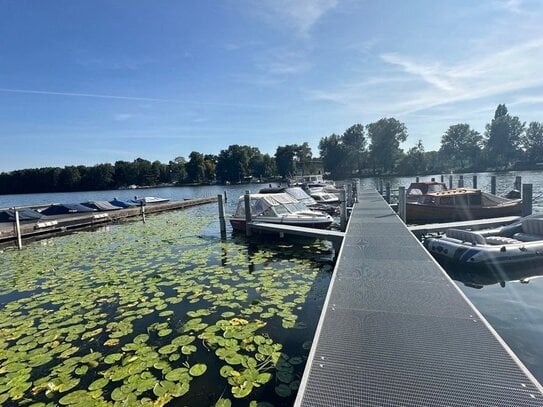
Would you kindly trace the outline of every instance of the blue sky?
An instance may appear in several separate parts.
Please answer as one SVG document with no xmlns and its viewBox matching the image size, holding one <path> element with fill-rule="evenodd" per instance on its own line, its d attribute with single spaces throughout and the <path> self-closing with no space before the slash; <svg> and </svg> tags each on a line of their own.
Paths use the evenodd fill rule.
<svg viewBox="0 0 543 407">
<path fill-rule="evenodd" d="M 420 138 L 427 151 L 438 149 L 442 134 L 452 124 L 466 122 L 481 133 L 499 103 L 505 103 L 511 112 L 525 122 L 543 120 L 543 2 L 537 0 L 374 1 L 352 0 L 230 0 L 166 1 L 0 0 L 0 172 L 31 167 L 102 163 L 141 158 L 166 162 L 194 151 L 217 154 L 231 144 L 248 144 L 273 155 L 277 146 L 308 141 L 317 157 L 319 139 L 332 133 L 341 133 L 354 123 L 368 124 L 382 117 L 394 117 L 405 123 L 410 134 L 403 148 L 411 148 Z"/>
</svg>

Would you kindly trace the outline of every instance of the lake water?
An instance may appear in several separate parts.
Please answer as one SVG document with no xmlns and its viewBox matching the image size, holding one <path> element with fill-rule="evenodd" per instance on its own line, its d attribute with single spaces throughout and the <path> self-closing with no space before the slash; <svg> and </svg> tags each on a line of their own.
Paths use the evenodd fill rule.
<svg viewBox="0 0 543 407">
<path fill-rule="evenodd" d="M 39 296 L 43 289 L 42 284 L 60 291 L 56 281 L 50 281 L 32 265 L 45 255 L 43 268 L 51 267 L 50 254 L 58 251 L 61 258 L 60 269 L 75 270 L 74 281 L 80 281 L 81 273 L 103 267 L 107 261 L 104 253 L 111 253 L 118 268 L 127 267 L 137 273 L 137 280 L 143 284 L 145 278 L 156 278 L 157 274 L 166 281 L 158 298 L 169 299 L 179 297 L 180 293 L 170 291 L 179 282 L 173 270 L 185 272 L 195 265 L 203 270 L 220 270 L 213 267 L 224 267 L 230 278 L 234 270 L 242 274 L 235 281 L 242 281 L 236 290 L 255 290 L 253 276 L 266 285 L 269 277 L 266 273 L 273 273 L 279 279 L 283 269 L 286 273 L 282 282 L 283 295 L 289 295 L 289 288 L 299 277 L 300 269 L 316 269 L 310 277 L 315 279 L 304 298 L 296 299 L 304 305 L 282 310 L 268 310 L 260 305 L 261 297 L 244 297 L 238 305 L 243 309 L 251 309 L 248 315 L 260 312 L 270 319 L 262 337 L 282 344 L 283 350 L 294 363 L 284 360 L 279 365 L 284 367 L 281 380 L 274 378 L 275 384 L 266 383 L 259 387 L 254 386 L 253 397 L 235 398 L 231 392 L 233 385 L 226 382 L 233 377 L 224 378 L 215 371 L 221 365 L 199 343 L 196 351 L 186 358 L 190 367 L 197 362 L 196 356 L 206 364 L 209 370 L 201 376 L 219 385 L 209 390 L 209 382 L 202 381 L 198 376 L 192 377 L 187 400 L 211 404 L 220 399 L 222 394 L 236 405 L 247 405 L 249 399 L 270 402 L 276 405 L 290 405 L 295 394 L 285 395 L 289 391 L 294 393 L 305 362 L 306 350 L 303 346 L 312 336 L 329 281 L 330 255 L 326 247 L 313 247 L 308 243 L 288 243 L 283 247 L 267 244 L 262 252 L 259 246 L 250 245 L 243 239 L 228 240 L 230 246 L 224 247 L 218 239 L 218 224 L 215 204 L 200 208 L 151 217 L 157 223 L 155 235 L 137 237 L 141 228 L 136 222 L 125 225 L 111 227 L 109 233 L 81 233 L 78 238 L 66 236 L 30 246 L 26 250 L 28 258 L 22 259 L 13 253 L 9 253 L 11 263 L 6 263 L 6 254 L 0 254 L 0 278 L 9 286 L 14 284 L 13 279 L 20 279 L 20 293 L 9 299 L 0 295 L 0 303 L 5 304 L 19 300 L 30 292 Z M 543 270 L 536 269 L 528 271 L 533 278 L 518 280 L 526 275 L 517 276 L 504 270 L 505 277 L 475 276 L 460 272 L 450 273 L 461 289 L 488 320 L 539 381 L 543 381 L 543 279 L 537 277 Z M 67 193 L 18 195 L 0 195 L 0 207 L 20 206 L 56 202 L 80 202 L 88 200 L 109 200 L 115 197 L 126 199 L 138 196 L 159 196 L 174 199 L 194 198 L 222 194 L 226 190 L 229 198 L 226 209 L 227 213 L 233 212 L 239 196 L 246 190 L 256 192 L 263 185 L 183 187 Z M 167 318 L 159 317 L 161 310 L 171 311 L 187 320 L 186 312 L 203 312 L 201 322 L 209 325 L 224 324 L 217 315 L 218 310 L 231 318 L 229 312 L 234 312 L 237 318 L 244 315 L 228 301 L 214 305 L 208 296 L 196 309 L 178 304 L 158 301 L 159 310 L 154 310 L 155 321 L 145 320 L 146 325 L 170 322 Z M 521 176 L 523 183 L 533 184 L 534 212 L 543 211 L 543 172 L 511 172 L 498 174 L 478 173 L 478 187 L 489 192 L 491 175 L 497 175 L 497 194 L 502 195 L 512 189 L 516 176 Z M 188 295 L 195 299 L 210 286 L 218 283 L 222 287 L 233 283 L 217 274 L 211 277 L 212 281 L 200 281 L 198 276 L 189 275 L 184 283 L 190 283 L 192 290 Z M 179 334 L 183 327 L 167 325 L 152 329 L 149 334 L 155 348 L 167 344 L 170 338 L 168 328 Z M 195 219 L 207 219 L 201 225 L 201 230 L 192 232 L 190 223 L 175 224 L 184 217 L 184 212 Z M 108 318 L 123 320 L 130 317 L 125 315 L 126 309 L 118 309 L 106 304 Z M 394 190 L 399 186 L 408 186 L 413 177 L 387 179 Z M 127 336 L 127 342 L 134 341 L 137 333 L 141 334 L 141 321 L 129 321 L 134 331 Z M 187 228 L 187 234 L 194 233 L 190 239 L 177 241 L 175 234 L 177 226 Z M 88 384 L 100 376 L 84 374 L 79 376 L 71 374 L 80 379 L 77 386 Z M 361 188 L 377 188 L 380 180 L 369 178 L 361 180 Z M 117 256 L 118 247 L 115 239 L 128 239 L 126 253 Z M 88 286 L 71 286 L 92 293 L 92 287 L 101 286 L 105 283 L 99 279 Z M 187 266 L 180 265 L 177 253 L 188 251 L 193 257 L 187 257 Z M 100 347 L 100 352 L 126 353 L 139 351 L 135 349 L 124 351 L 116 347 L 112 346 L 115 352 Z M 152 301 L 149 285 L 137 287 Z M 117 291 L 117 299 L 125 295 L 124 302 L 134 299 L 127 293 Z M 472 174 L 464 174 L 465 186 L 471 186 Z M 133 243 L 141 238 L 148 246 L 145 250 Z M 111 371 L 102 367 L 97 371 L 102 375 L 112 375 Z M 116 388 L 111 382 L 102 390 L 107 393 Z M 86 256 L 81 258 L 76 255 L 78 244 Z M 35 305 L 22 301 L 30 314 Z M 11 275 L 11 269 L 20 269 L 21 276 Z M 29 267 L 36 273 L 21 277 Z M 182 385 L 187 377 L 180 373 L 183 378 L 173 384 Z M 265 302 L 276 297 L 272 289 Z M 166 329 L 164 337 L 158 336 L 159 328 Z M 200 310 L 214 308 L 211 316 Z M 303 323 L 294 329 L 291 325 L 295 316 L 295 323 Z M 118 389 L 116 396 L 121 397 L 124 393 Z M 440 174 L 420 178 L 434 177 L 439 180 Z M 154 254 L 150 257 L 150 248 L 155 248 Z M 2 383 L 0 378 L 0 401 L 2 392 Z M 63 304 L 70 310 L 73 304 Z M 127 363 L 124 355 L 119 361 Z M 25 338 L 19 346 L 25 347 Z M 4 343 L 0 334 L 0 347 Z M 151 308 L 146 301 L 144 308 Z M 298 357 L 302 358 L 302 363 L 298 364 Z M 109 338 L 102 333 L 101 339 Z M 204 254 L 208 260 L 203 264 Z M 459 178 L 455 174 L 454 184 Z M 285 385 L 276 390 L 280 383 Z M 128 270 L 121 270 L 121 276 Z M 448 174 L 444 180 L 448 184 Z M 51 243 L 53 247 L 43 246 Z M 174 366 L 177 361 L 170 361 Z"/>
</svg>

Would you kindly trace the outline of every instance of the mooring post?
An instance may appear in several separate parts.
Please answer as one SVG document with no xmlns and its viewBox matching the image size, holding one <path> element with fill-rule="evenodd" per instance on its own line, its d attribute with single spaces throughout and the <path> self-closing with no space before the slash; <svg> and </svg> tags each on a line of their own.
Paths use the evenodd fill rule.
<svg viewBox="0 0 543 407">
<path fill-rule="evenodd" d="M 146 222 L 145 209 L 143 198 L 140 202 L 141 212 L 142 221 L 145 225 Z"/>
<path fill-rule="evenodd" d="M 22 248 L 22 238 L 21 234 L 20 221 L 18 209 L 14 207 L 13 209 L 14 211 L 15 225 L 17 240 L 17 246 L 20 251 Z"/>
<path fill-rule="evenodd" d="M 355 203 L 358 203 L 358 195 L 360 187 L 360 179 L 357 178 L 355 182 L 355 188 L 354 199 Z"/>
<path fill-rule="evenodd" d="M 463 188 L 464 186 L 464 180 L 463 175 L 460 175 L 458 181 L 458 188 Z"/>
<path fill-rule="evenodd" d="M 388 204 L 390 204 L 391 200 L 391 187 L 389 182 L 386 183 L 386 188 L 385 199 Z"/>
<path fill-rule="evenodd" d="M 522 184 L 522 216 L 527 216 L 532 214 L 532 193 L 533 191 L 532 184 Z"/>
<path fill-rule="evenodd" d="M 522 177 L 520 176 L 516 176 L 515 178 L 514 189 L 519 191 L 521 190 L 522 182 Z"/>
<path fill-rule="evenodd" d="M 419 176 L 417 176 L 416 179 L 415 183 L 416 181 L 418 184 L 419 180 Z"/>
<path fill-rule="evenodd" d="M 250 198 L 250 194 L 249 190 L 245 190 L 244 201 L 245 212 L 246 230 L 246 236 L 251 236 L 252 234 L 251 226 L 250 224 L 252 219 L 251 216 Z"/>
<path fill-rule="evenodd" d="M 451 175 L 453 174 L 449 175 L 449 189 L 452 189 L 453 187 L 453 175 Z"/>
<path fill-rule="evenodd" d="M 383 181 L 381 178 L 379 181 L 379 192 L 382 197 L 383 194 Z"/>
<path fill-rule="evenodd" d="M 441 182 L 444 182 L 444 176 L 442 173 L 440 177 Z"/>
<path fill-rule="evenodd" d="M 346 192 L 345 187 L 342 187 L 340 191 L 340 227 L 341 231 L 345 231 L 347 222 L 347 218 L 346 199 Z"/>
<path fill-rule="evenodd" d="M 226 231 L 225 214 L 223 202 L 223 196 L 220 194 L 217 195 L 218 201 L 219 216 L 220 230 L 221 238 L 224 239 L 226 238 Z"/>
<path fill-rule="evenodd" d="M 491 177 L 491 194 L 495 195 L 496 193 L 496 176 L 494 175 L 492 176 Z"/>
<path fill-rule="evenodd" d="M 475 189 L 477 189 L 477 175 L 473 175 L 472 187 Z"/>
<path fill-rule="evenodd" d="M 227 196 L 227 192 L 228 191 L 224 190 L 224 202 L 226 203 L 228 199 Z"/>
<path fill-rule="evenodd" d="M 405 187 L 400 185 L 399 190 L 398 213 L 401 220 L 405 223 L 406 221 L 406 194 Z"/>
<path fill-rule="evenodd" d="M 431 179 L 431 182 L 435 182 L 435 178 L 433 176 Z"/>
<path fill-rule="evenodd" d="M 347 184 L 346 187 L 346 198 L 347 206 L 352 206 L 352 186 L 351 184 Z"/>
</svg>

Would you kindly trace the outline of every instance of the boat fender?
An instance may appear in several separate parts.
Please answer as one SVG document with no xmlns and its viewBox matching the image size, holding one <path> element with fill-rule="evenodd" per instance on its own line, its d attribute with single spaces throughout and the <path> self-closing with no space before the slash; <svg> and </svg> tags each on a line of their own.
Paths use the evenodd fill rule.
<svg viewBox="0 0 543 407">
<path fill-rule="evenodd" d="M 500 252 L 506 252 L 506 248 L 507 247 L 503 246 L 500 248 Z"/>
</svg>

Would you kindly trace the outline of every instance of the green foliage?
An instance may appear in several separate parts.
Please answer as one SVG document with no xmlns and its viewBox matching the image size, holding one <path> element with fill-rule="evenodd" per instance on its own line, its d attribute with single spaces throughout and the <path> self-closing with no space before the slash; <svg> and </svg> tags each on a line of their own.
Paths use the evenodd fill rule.
<svg viewBox="0 0 543 407">
<path fill-rule="evenodd" d="M 528 160 L 533 163 L 543 162 L 543 123 L 539 122 L 531 122 L 528 127 L 525 134 L 521 139 L 522 144 L 525 150 Z"/>
<path fill-rule="evenodd" d="M 426 169 L 425 157 L 425 153 L 423 145 L 420 139 L 417 144 L 413 147 L 409 149 L 407 153 L 401 159 L 398 166 L 398 172 L 401 174 L 410 174 L 423 173 Z"/>
<path fill-rule="evenodd" d="M 447 160 L 454 165 L 456 161 L 460 163 L 460 168 L 464 168 L 465 162 L 475 162 L 479 155 L 481 150 L 480 146 L 482 142 L 482 136 L 474 130 L 472 130 L 468 124 L 457 124 L 449 127 L 449 128 L 442 137 L 440 150 L 444 157 L 447 157 Z"/>
<path fill-rule="evenodd" d="M 492 157 L 492 161 L 498 166 L 509 166 L 514 159 L 518 158 L 520 151 L 520 147 L 521 137 L 525 128 L 525 124 L 520 122 L 518 116 L 511 116 L 504 105 L 498 105 L 494 118 L 490 123 L 486 125 L 485 138 L 485 146 L 488 156 Z"/>
<path fill-rule="evenodd" d="M 401 142 L 406 141 L 408 135 L 407 130 L 404 124 L 394 118 L 383 118 L 375 122 L 367 125 L 368 136 L 371 140 L 370 151 L 370 155 L 372 162 L 374 172 L 380 170 L 384 173 L 389 173 L 393 171 L 398 157 L 401 153 L 399 146 Z"/>
</svg>

